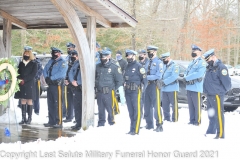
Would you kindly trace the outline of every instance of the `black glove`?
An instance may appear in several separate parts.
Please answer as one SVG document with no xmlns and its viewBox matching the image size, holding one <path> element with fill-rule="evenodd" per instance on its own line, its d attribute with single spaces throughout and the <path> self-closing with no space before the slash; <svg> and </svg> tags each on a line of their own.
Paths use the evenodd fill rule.
<svg viewBox="0 0 240 160">
<path fill-rule="evenodd" d="M 47 84 L 50 84 L 51 80 L 48 76 L 47 78 L 46 76 L 45 81 Z"/>
</svg>

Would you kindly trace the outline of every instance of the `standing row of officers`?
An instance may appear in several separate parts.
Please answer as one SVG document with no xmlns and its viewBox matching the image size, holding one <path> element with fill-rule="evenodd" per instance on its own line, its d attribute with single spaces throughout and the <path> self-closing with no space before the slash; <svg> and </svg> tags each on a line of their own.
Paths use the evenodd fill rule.
<svg viewBox="0 0 240 160">
<path fill-rule="evenodd" d="M 139 134 L 142 115 L 146 122 L 145 128 L 149 130 L 153 129 L 157 132 L 163 132 L 163 121 L 177 122 L 179 115 L 178 111 L 179 73 L 179 67 L 171 58 L 169 52 L 162 54 L 160 58 L 157 55 L 158 46 L 148 46 L 147 51 L 141 50 L 138 52 L 128 49 L 125 51 L 127 63 L 120 62 L 122 59 L 122 52 L 117 52 L 117 61 L 111 58 L 111 50 L 107 48 L 99 50 L 100 46 L 97 42 L 96 47 L 96 56 L 98 56 L 95 76 L 95 91 L 97 99 L 98 109 L 98 127 L 104 126 L 106 122 L 105 109 L 108 114 L 107 120 L 109 125 L 115 125 L 115 114 L 119 112 L 118 104 L 115 95 L 116 90 L 124 90 L 125 96 L 120 95 L 121 100 L 125 97 L 130 119 L 130 126 L 128 134 L 132 135 Z M 187 95 L 189 110 L 189 124 L 199 126 L 201 123 L 201 114 L 202 92 L 207 95 L 208 102 L 207 107 L 216 113 L 209 117 L 209 125 L 206 134 L 216 134 L 216 138 L 224 138 L 224 119 L 223 102 L 225 93 L 231 89 L 231 81 L 226 67 L 216 56 L 213 48 L 201 55 L 202 48 L 192 44 L 192 51 L 191 55 L 193 59 L 190 63 L 181 80 L 186 84 Z M 82 113 L 82 84 L 80 66 L 78 54 L 73 43 L 67 43 L 68 56 L 65 60 L 61 55 L 61 50 L 51 46 L 51 53 L 52 57 L 44 68 L 43 73 L 46 82 L 49 86 L 47 92 L 48 114 L 49 121 L 43 125 L 47 127 L 62 128 L 62 122 L 70 122 L 75 117 L 76 124 L 70 128 L 77 130 L 81 129 Z M 62 121 L 64 113 L 66 119 Z M 138 63 L 136 59 L 139 52 Z M 154 127 L 154 118 L 155 122 L 156 127 Z"/>
</svg>

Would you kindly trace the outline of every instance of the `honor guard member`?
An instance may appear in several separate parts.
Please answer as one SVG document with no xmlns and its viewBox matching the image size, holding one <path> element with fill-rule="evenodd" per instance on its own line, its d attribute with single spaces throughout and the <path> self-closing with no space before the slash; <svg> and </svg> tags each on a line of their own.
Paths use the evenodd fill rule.
<svg viewBox="0 0 240 160">
<path fill-rule="evenodd" d="M 71 51 L 76 49 L 74 48 L 76 47 L 73 43 L 69 42 L 66 44 L 68 56 L 67 55 L 66 60 L 68 63 L 71 62 Z"/>
<path fill-rule="evenodd" d="M 138 51 L 139 55 L 139 58 L 138 56 L 139 62 L 146 71 L 148 66 L 149 60 L 149 58 L 148 60 L 146 50 L 140 50 Z M 142 90 L 141 103 L 141 108 L 142 106 L 141 110 L 142 114 L 144 109 L 144 114 L 143 116 L 144 120 L 146 116 L 145 113 L 145 109 L 146 111 L 145 107 L 144 102 L 145 104 L 145 92 L 147 85 L 148 82 L 146 77 L 144 80 L 144 85 L 141 86 L 143 86 Z"/>
<path fill-rule="evenodd" d="M 202 101 L 203 83 L 203 79 L 206 69 L 206 62 L 202 59 L 201 54 L 202 49 L 199 47 L 195 45 L 192 45 L 192 51 L 191 55 L 193 59 L 190 63 L 185 73 L 183 80 L 186 85 L 187 94 L 189 113 L 190 117 L 190 121 L 188 124 L 196 125 L 197 126 L 201 124 L 201 107 Z"/>
<path fill-rule="evenodd" d="M 178 81 L 179 71 L 179 66 L 173 62 L 173 61 L 170 57 L 170 52 L 168 52 L 161 55 L 161 59 L 163 60 L 164 68 L 163 67 L 162 84 L 162 105 L 164 116 L 164 120 L 172 122 L 177 122 L 178 120 L 178 99 L 179 85 Z M 172 114 L 170 117 L 170 106 L 172 109 Z"/>
<path fill-rule="evenodd" d="M 110 57 L 111 52 L 108 50 L 103 50 L 98 54 L 100 54 L 101 62 L 96 67 L 95 91 L 96 91 L 99 116 L 98 127 L 103 126 L 104 126 L 106 121 L 105 118 L 105 109 L 107 110 L 108 114 L 108 122 L 111 126 L 115 123 L 114 116 L 114 100 L 115 102 L 114 91 L 117 89 L 122 85 L 123 85 L 123 78 L 120 66 L 116 65 Z"/>
<path fill-rule="evenodd" d="M 96 65 L 102 62 L 100 60 L 100 56 L 99 52 L 98 52 L 101 47 L 97 41 L 96 43 L 96 52 L 95 57 Z"/>
<path fill-rule="evenodd" d="M 47 93 L 48 113 L 49 120 L 47 124 L 46 122 L 44 125 L 46 127 L 62 128 L 62 99 L 61 101 L 62 95 L 62 84 L 66 75 L 66 72 L 68 67 L 65 60 L 61 57 L 61 52 L 58 48 L 52 47 L 51 48 L 52 52 L 51 50 L 52 59 L 50 59 L 44 68 L 43 75 L 44 73 L 45 80 L 49 87 L 48 86 Z"/>
<path fill-rule="evenodd" d="M 161 86 L 160 79 L 162 78 L 163 68 L 163 64 L 161 60 L 157 57 L 157 51 L 158 47 L 152 46 L 148 46 L 147 49 L 148 56 L 150 60 L 149 59 L 149 64 L 147 70 L 147 75 L 148 85 L 145 91 L 145 104 L 144 104 L 146 109 L 145 111 L 146 129 L 151 129 L 154 127 L 153 120 L 153 107 L 154 109 L 154 116 L 156 120 L 156 124 L 157 128 L 153 131 L 160 132 L 164 131 L 163 130 L 162 126 L 163 122 L 162 121 L 162 117 L 160 93 Z"/>
<path fill-rule="evenodd" d="M 38 52 L 33 52 L 33 54 L 35 58 L 34 62 L 37 63 L 37 73 L 35 77 L 36 94 L 36 98 L 33 102 L 34 106 L 34 110 L 35 114 L 39 115 L 40 106 L 39 102 L 41 85 L 40 82 L 40 78 L 43 73 L 43 68 L 41 63 L 40 60 L 36 57 L 37 53 Z"/>
<path fill-rule="evenodd" d="M 212 49 L 203 54 L 203 58 L 207 61 L 208 64 L 203 84 L 203 91 L 207 96 L 207 105 L 209 120 L 209 125 L 206 134 L 215 134 L 217 128 L 217 134 L 215 138 L 216 139 L 225 137 L 225 133 L 224 106 L 224 96 L 231 88 L 231 80 L 229 76 L 227 67 L 222 63 L 222 61 L 217 58 L 214 52 L 214 49 Z"/>
<path fill-rule="evenodd" d="M 118 62 L 121 68 L 122 72 L 123 76 L 124 74 L 128 63 L 127 62 L 127 61 L 122 58 L 122 53 L 121 51 L 117 51 L 116 55 L 116 59 Z M 124 106 L 126 101 L 124 92 L 123 87 L 124 86 L 120 86 L 118 90 L 119 90 L 120 99 L 122 107 L 123 106 Z"/>
<path fill-rule="evenodd" d="M 74 62 L 73 66 L 72 66 L 70 71 L 69 74 L 69 84 L 70 82 L 72 86 L 71 88 L 73 95 L 73 99 L 72 99 L 75 112 L 75 117 L 76 125 L 71 127 L 74 130 L 80 130 L 82 125 L 81 126 L 82 118 L 82 82 L 81 78 L 80 65 L 78 57 L 78 55 L 77 51 L 73 50 L 71 53 L 71 61 Z"/>
<path fill-rule="evenodd" d="M 128 110 L 131 123 L 130 124 L 130 130 L 128 134 L 134 135 L 139 133 L 139 129 L 141 118 L 141 82 L 142 84 L 145 78 L 146 80 L 146 72 L 144 68 L 136 61 L 136 58 L 137 52 L 136 52 L 132 50 L 126 50 L 126 55 L 128 64 L 124 76 L 124 83 L 125 93 L 127 105 Z"/>
</svg>

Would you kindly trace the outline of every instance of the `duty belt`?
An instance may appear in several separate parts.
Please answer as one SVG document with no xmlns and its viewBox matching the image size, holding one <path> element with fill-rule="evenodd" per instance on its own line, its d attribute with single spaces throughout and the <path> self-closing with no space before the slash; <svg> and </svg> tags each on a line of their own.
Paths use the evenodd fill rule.
<svg viewBox="0 0 240 160">
<path fill-rule="evenodd" d="M 192 85 L 196 83 L 197 82 L 201 82 L 203 80 L 202 76 L 201 78 L 193 79 L 195 80 L 186 81 L 187 86 L 188 85 Z"/>
<path fill-rule="evenodd" d="M 125 88 L 126 91 L 127 89 L 130 90 L 137 90 L 139 87 L 136 83 L 132 82 L 127 84 L 126 84 L 124 88 Z"/>
<path fill-rule="evenodd" d="M 156 80 L 150 80 L 149 79 L 148 84 L 156 83 Z"/>
</svg>

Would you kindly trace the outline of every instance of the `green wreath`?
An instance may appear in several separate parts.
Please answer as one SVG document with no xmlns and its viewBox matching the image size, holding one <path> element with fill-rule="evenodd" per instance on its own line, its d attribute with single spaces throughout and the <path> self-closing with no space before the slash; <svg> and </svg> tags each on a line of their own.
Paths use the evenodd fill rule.
<svg viewBox="0 0 240 160">
<path fill-rule="evenodd" d="M 13 94 L 19 90 L 19 86 L 20 80 L 17 79 L 18 71 L 17 63 L 11 58 L 7 59 L 8 58 L 2 58 L 4 59 L 0 59 L 0 105 L 5 106 L 7 106 L 9 99 Z"/>
</svg>

